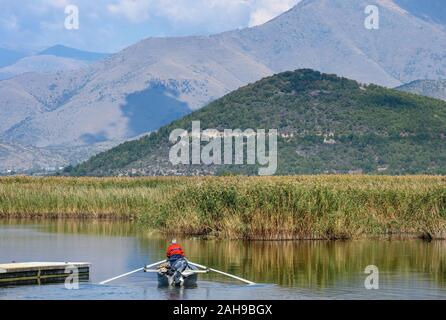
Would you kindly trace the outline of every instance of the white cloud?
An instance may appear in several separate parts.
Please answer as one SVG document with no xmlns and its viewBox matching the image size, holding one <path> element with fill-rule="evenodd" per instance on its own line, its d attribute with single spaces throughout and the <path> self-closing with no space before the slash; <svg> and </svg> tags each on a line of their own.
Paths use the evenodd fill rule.
<svg viewBox="0 0 446 320">
<path fill-rule="evenodd" d="M 237 15 L 248 8 L 249 0 L 228 0 L 224 1 L 218 0 L 197 0 L 193 1 L 189 0 L 176 0 L 172 6 L 172 0 L 157 0 L 156 10 L 162 15 L 169 18 L 171 21 L 186 22 L 196 21 L 200 23 L 205 22 L 211 22 L 224 17 L 228 18 L 232 15 Z"/>
<path fill-rule="evenodd" d="M 253 7 L 253 10 L 250 17 L 249 26 L 254 26 L 262 24 L 270 20 L 284 12 L 290 9 L 301 0 L 283 0 L 279 1 L 271 0 L 261 0 L 257 1 Z"/>
<path fill-rule="evenodd" d="M 46 5 L 58 8 L 64 8 L 70 4 L 72 4 L 67 0 L 44 0 L 43 2 L 44 6 L 46 3 Z"/>
<path fill-rule="evenodd" d="M 222 20 L 233 21 L 235 17 L 245 16 L 248 20 L 243 22 L 252 26 L 264 23 L 289 9 L 301 0 L 193 0 L 116 0 L 118 1 L 107 6 L 108 10 L 113 14 L 123 16 L 132 22 L 141 22 L 146 21 L 155 16 L 164 18 L 170 21 L 177 22 L 185 22 L 198 24 L 209 23 L 217 23 Z M 243 25 L 242 20 L 239 25 Z"/>
<path fill-rule="evenodd" d="M 11 16 L 5 18 L 1 18 L 0 20 L 3 27 L 10 30 L 18 30 L 19 28 L 19 22 L 16 16 L 15 15 L 11 15 Z"/>
<path fill-rule="evenodd" d="M 152 1 L 148 0 L 121 0 L 117 3 L 113 4 L 109 4 L 107 7 L 112 14 L 121 15 L 125 17 L 132 22 L 137 22 L 135 23 L 146 21 L 150 16 L 150 9 Z"/>
<path fill-rule="evenodd" d="M 203 34 L 211 34 L 261 24 L 287 10 L 301 0 L 93 0 L 41 0 L 23 1 L 0 0 L 0 41 L 10 46 L 39 47 L 49 46 L 58 43 L 101 51 L 115 51 L 146 37 L 155 36 L 179 36 Z M 82 28 L 76 32 L 68 31 L 63 27 L 66 16 L 64 9 L 68 4 L 73 4 L 79 7 Z"/>
</svg>

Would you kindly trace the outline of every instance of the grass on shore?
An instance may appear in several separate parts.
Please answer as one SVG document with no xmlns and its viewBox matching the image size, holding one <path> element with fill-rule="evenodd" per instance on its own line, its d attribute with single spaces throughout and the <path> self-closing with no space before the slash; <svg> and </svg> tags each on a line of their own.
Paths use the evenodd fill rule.
<svg viewBox="0 0 446 320">
<path fill-rule="evenodd" d="M 0 218 L 86 218 L 132 219 L 149 228 L 175 234 L 215 236 L 223 238 L 266 239 L 345 239 L 400 234 L 424 235 L 435 238 L 446 238 L 446 178 L 435 176 L 409 176 L 405 177 L 333 175 L 329 176 L 262 177 L 188 177 L 114 178 L 79 178 L 51 177 L 47 178 L 11 177 L 0 179 Z"/>
</svg>

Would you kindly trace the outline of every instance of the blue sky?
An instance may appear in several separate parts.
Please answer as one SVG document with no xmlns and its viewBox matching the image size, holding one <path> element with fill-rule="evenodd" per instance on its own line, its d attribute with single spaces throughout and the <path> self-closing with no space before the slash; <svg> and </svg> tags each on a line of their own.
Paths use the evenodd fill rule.
<svg viewBox="0 0 446 320">
<path fill-rule="evenodd" d="M 260 24 L 276 16 L 289 9 L 301 0 L 19 0 L 15 1 L 7 0 L 0 0 L 0 47 L 23 50 L 38 50 L 56 44 L 61 44 L 87 50 L 103 52 L 115 52 L 144 38 L 152 36 L 168 36 L 210 34 Z M 67 5 L 76 5 L 79 9 L 79 30 L 67 30 L 64 26 L 66 16 L 65 9 Z"/>
</svg>

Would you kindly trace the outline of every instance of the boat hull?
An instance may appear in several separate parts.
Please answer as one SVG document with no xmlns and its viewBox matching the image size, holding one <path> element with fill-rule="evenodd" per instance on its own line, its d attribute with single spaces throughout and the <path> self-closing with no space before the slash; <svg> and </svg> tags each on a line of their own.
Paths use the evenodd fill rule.
<svg viewBox="0 0 446 320">
<path fill-rule="evenodd" d="M 198 277 L 199 276 L 195 273 L 191 274 L 187 276 L 182 275 L 182 277 L 184 281 L 180 284 L 176 284 L 173 278 L 173 276 L 170 276 L 164 273 L 158 273 L 158 285 L 161 287 L 175 286 L 192 287 L 196 286 Z"/>
</svg>

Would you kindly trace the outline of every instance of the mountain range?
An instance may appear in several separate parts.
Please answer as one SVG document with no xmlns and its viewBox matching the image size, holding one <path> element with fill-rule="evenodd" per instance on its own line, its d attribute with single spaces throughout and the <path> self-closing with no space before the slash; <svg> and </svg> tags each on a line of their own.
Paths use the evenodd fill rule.
<svg viewBox="0 0 446 320">
<path fill-rule="evenodd" d="M 95 62 L 104 59 L 111 54 L 105 53 L 100 53 L 81 50 L 61 45 L 55 45 L 37 53 L 37 55 L 49 55 L 59 57 L 85 61 Z"/>
<path fill-rule="evenodd" d="M 221 132 L 225 129 L 278 129 L 277 175 L 297 174 L 348 173 L 357 172 L 379 174 L 446 174 L 446 102 L 375 85 L 365 85 L 348 79 L 305 69 L 275 75 L 241 88 L 213 102 L 201 109 L 160 129 L 156 132 L 135 141 L 128 142 L 94 157 L 88 161 L 65 171 L 73 175 L 182 175 L 257 174 L 259 165 L 171 165 L 169 158 L 170 149 L 174 144 L 168 139 L 174 129 L 188 130 L 190 140 L 192 121 L 200 121 L 201 130 L 215 129 Z"/>
<path fill-rule="evenodd" d="M 56 45 L 34 54 L 26 54 L 0 48 L 0 80 L 8 79 L 26 73 L 52 73 L 64 71 L 71 71 L 87 67 L 87 66 L 108 56 L 107 54 L 84 51 L 60 45 Z"/>
<path fill-rule="evenodd" d="M 42 152 L 51 149 L 52 157 L 59 156 L 65 164 L 74 163 L 79 159 L 86 159 L 106 145 L 112 146 L 155 130 L 179 118 L 240 87 L 276 73 L 303 68 L 309 68 L 350 78 L 363 83 L 373 83 L 388 87 L 394 87 L 420 79 L 446 79 L 446 27 L 426 14 L 414 14 L 422 10 L 402 1 L 378 0 L 303 0 L 291 10 L 260 26 L 227 32 L 210 36 L 199 36 L 176 38 L 148 38 L 84 68 L 69 71 L 46 74 L 26 73 L 0 82 L 0 140 L 5 145 L 20 145 L 40 150 L 38 162 L 52 164 L 52 159 L 45 160 Z M 380 25 L 378 30 L 368 30 L 364 25 L 366 6 L 374 4 L 380 8 Z M 74 150 L 89 150 L 80 154 L 76 152 L 67 155 L 66 148 Z"/>
</svg>

